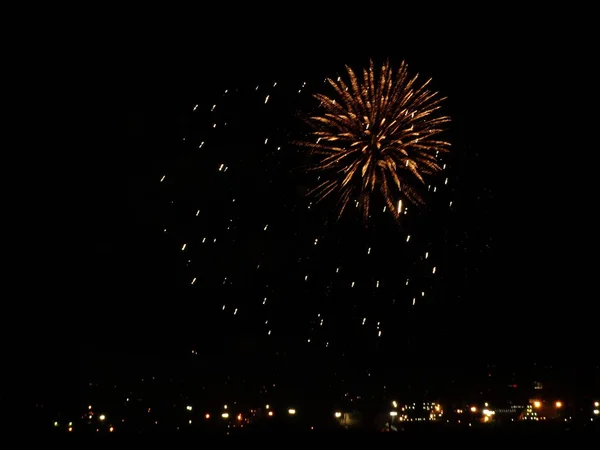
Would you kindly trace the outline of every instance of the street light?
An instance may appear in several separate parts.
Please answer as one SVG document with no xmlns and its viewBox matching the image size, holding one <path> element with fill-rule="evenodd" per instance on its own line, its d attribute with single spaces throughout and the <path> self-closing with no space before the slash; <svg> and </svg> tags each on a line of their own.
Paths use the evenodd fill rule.
<svg viewBox="0 0 600 450">
<path fill-rule="evenodd" d="M 555 404 L 556 408 L 562 408 L 563 405 L 561 401 L 557 401 Z"/>
</svg>

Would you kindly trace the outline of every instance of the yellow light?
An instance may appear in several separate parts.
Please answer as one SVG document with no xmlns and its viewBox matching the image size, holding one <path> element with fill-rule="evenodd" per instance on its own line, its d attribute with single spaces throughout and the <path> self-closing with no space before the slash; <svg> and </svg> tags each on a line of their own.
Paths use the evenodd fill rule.
<svg viewBox="0 0 600 450">
<path fill-rule="evenodd" d="M 435 409 L 438 413 L 440 411 L 440 407 L 441 406 L 437 405 L 436 404 Z"/>
<path fill-rule="evenodd" d="M 109 432 L 113 432 L 114 431 L 114 427 L 111 426 L 109 429 Z"/>
<path fill-rule="evenodd" d="M 71 428 L 70 426 L 68 429 L 69 432 L 72 432 L 73 430 L 72 426 Z"/>
<path fill-rule="evenodd" d="M 539 401 L 535 401 L 534 403 L 534 407 L 536 408 L 540 408 L 541 404 L 541 402 Z"/>
<path fill-rule="evenodd" d="M 88 410 L 91 410 L 92 408 L 92 407 L 90 404 L 88 407 Z"/>
<path fill-rule="evenodd" d="M 294 415 L 296 414 L 296 410 L 294 409 L 289 409 L 288 412 L 290 415 Z"/>
<path fill-rule="evenodd" d="M 222 418 L 226 419 L 229 418 L 229 414 L 225 412 L 225 413 L 222 414 Z"/>
<path fill-rule="evenodd" d="M 470 408 L 470 411 L 474 413 L 477 412 L 477 408 L 474 406 Z"/>
<path fill-rule="evenodd" d="M 54 424 L 55 428 L 56 427 L 59 425 L 58 422 L 55 421 Z"/>
<path fill-rule="evenodd" d="M 205 416 L 206 419 L 210 419 L 210 417 L 211 417 L 209 413 L 208 412 Z"/>
<path fill-rule="evenodd" d="M 268 403 L 266 406 L 267 411 L 269 408 L 270 410 L 270 406 Z"/>
<path fill-rule="evenodd" d="M 595 403 L 594 401 L 594 406 L 596 407 L 600 406 L 600 403 L 596 401 Z"/>
<path fill-rule="evenodd" d="M 193 407 L 192 409 L 192 406 L 188 405 L 187 407 L 186 405 L 186 409 L 189 411 L 192 411 Z"/>
<path fill-rule="evenodd" d="M 596 415 L 600 414 L 600 411 L 597 409 L 596 408 L 593 412 L 595 416 Z"/>
<path fill-rule="evenodd" d="M 335 412 L 335 416 L 336 418 L 340 418 L 342 415 L 342 413 L 340 412 Z"/>
<path fill-rule="evenodd" d="M 397 408 L 398 406 L 396 401 L 394 400 L 392 403 L 394 408 Z"/>
<path fill-rule="evenodd" d="M 394 417 L 398 415 L 399 414 L 395 411 L 391 411 L 390 414 L 390 416 Z"/>
<path fill-rule="evenodd" d="M 268 414 L 269 417 L 272 417 L 273 415 L 273 411 L 269 411 Z"/>
<path fill-rule="evenodd" d="M 562 403 L 563 402 L 557 401 L 555 404 L 556 408 L 561 408 L 563 406 Z"/>
<path fill-rule="evenodd" d="M 104 416 L 106 415 L 102 414 L 99 416 L 99 420 L 102 421 L 104 421 L 106 417 Z"/>
<path fill-rule="evenodd" d="M 239 421 L 243 420 L 242 419 L 242 415 L 240 414 L 238 414 L 237 419 Z"/>
</svg>

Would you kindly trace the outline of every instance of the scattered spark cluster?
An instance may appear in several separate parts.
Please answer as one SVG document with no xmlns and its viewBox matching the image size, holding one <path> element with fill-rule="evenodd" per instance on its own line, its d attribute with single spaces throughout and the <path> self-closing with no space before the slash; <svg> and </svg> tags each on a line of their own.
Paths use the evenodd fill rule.
<svg viewBox="0 0 600 450">
<path fill-rule="evenodd" d="M 321 158 L 314 169 L 324 173 L 323 179 L 313 191 L 320 200 L 332 194 L 339 195 L 340 215 L 353 200 L 359 204 L 362 209 L 365 221 L 369 218 L 373 194 L 380 191 L 390 212 L 398 219 L 402 212 L 403 199 L 417 205 L 425 202 L 416 184 L 425 185 L 424 177 L 440 171 L 441 167 L 438 162 L 440 153 L 447 152 L 450 144 L 439 137 L 450 117 L 436 114 L 442 100 L 437 94 L 426 89 L 431 80 L 419 86 L 416 77 L 409 77 L 407 65 L 404 61 L 395 75 L 388 63 L 384 64 L 378 76 L 372 60 L 369 69 L 364 71 L 362 84 L 352 69 L 348 66 L 349 86 L 339 77 L 337 81 L 326 79 L 338 95 L 334 99 L 322 94 L 314 94 L 315 98 L 321 102 L 321 110 L 307 120 L 313 129 L 312 140 L 297 143 L 310 149 Z"/>
<path fill-rule="evenodd" d="M 384 192 L 386 202 L 376 209 L 365 195 L 354 201 L 355 212 L 338 221 L 324 202 L 314 203 L 308 195 L 307 153 L 294 142 L 309 139 L 297 115 L 315 107 L 310 94 L 321 89 L 322 79 L 274 81 L 251 86 L 243 85 L 223 90 L 217 99 L 202 99 L 188 108 L 189 127 L 180 138 L 182 157 L 155 176 L 160 206 L 160 231 L 177 251 L 180 286 L 189 290 L 191 300 L 230 320 L 230 330 L 241 328 L 273 340 L 288 335 L 310 347 L 330 348 L 347 343 L 350 335 L 362 342 L 377 342 L 386 337 L 402 335 L 402 326 L 411 312 L 422 304 L 435 303 L 445 276 L 448 234 L 439 223 L 439 217 L 451 217 L 454 207 L 451 177 L 447 172 L 427 185 L 430 209 L 438 211 L 438 226 L 416 208 L 390 203 L 393 194 Z M 391 178 L 394 164 L 402 162 L 417 180 L 435 169 L 445 173 L 448 165 L 441 157 L 446 144 L 432 139 L 446 118 L 432 118 L 437 103 L 424 88 L 415 88 L 402 65 L 395 84 L 391 83 L 391 72 L 384 66 L 383 85 L 375 88 L 372 70 L 366 74 L 373 92 L 348 99 L 341 81 L 332 84 L 347 101 L 348 113 L 369 114 L 364 123 L 378 122 L 371 129 L 382 143 L 380 162 L 350 163 L 353 171 L 364 172 L 368 192 L 385 179 L 373 179 L 384 169 Z M 404 180 L 395 182 L 410 202 L 421 199 Z M 337 110 L 333 100 L 318 96 L 323 102 L 319 110 L 327 117 Z M 316 133 L 332 142 L 317 149 L 333 152 L 335 134 L 329 130 Z M 328 123 L 340 128 L 354 126 L 350 117 L 346 126 L 332 117 Z M 360 207 L 371 217 L 368 229 L 363 226 Z M 384 106 L 368 108 L 363 102 L 387 102 Z M 351 196 L 343 194 L 347 207 Z M 378 172 L 378 165 L 388 164 Z M 401 211 L 401 225 L 396 221 Z"/>
</svg>

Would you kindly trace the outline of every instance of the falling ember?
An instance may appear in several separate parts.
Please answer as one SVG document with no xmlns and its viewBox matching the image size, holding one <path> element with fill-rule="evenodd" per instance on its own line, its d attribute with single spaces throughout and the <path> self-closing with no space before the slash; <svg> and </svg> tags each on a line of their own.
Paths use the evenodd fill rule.
<svg viewBox="0 0 600 450">
<path fill-rule="evenodd" d="M 327 80 L 335 92 L 337 100 L 322 94 L 315 94 L 314 98 L 319 101 L 324 111 L 322 115 L 309 117 L 306 122 L 313 128 L 312 139 L 296 142 L 299 146 L 307 148 L 320 159 L 312 169 L 328 173 L 326 179 L 309 192 L 321 200 L 333 194 L 338 197 L 339 209 L 338 219 L 342 215 L 348 204 L 359 199 L 364 221 L 368 220 L 374 192 L 381 192 L 388 208 L 397 221 L 402 210 L 402 198 L 418 206 L 426 203 L 418 189 L 425 184 L 425 178 L 441 170 L 438 161 L 438 153 L 449 151 L 450 144 L 438 138 L 451 118 L 437 113 L 443 100 L 438 94 L 427 89 L 431 80 L 419 84 L 416 77 L 409 76 L 407 64 L 403 61 L 395 75 L 387 62 L 377 74 L 372 60 L 369 68 L 363 71 L 362 81 L 348 66 L 349 85 L 338 76 L 337 81 Z"/>
</svg>

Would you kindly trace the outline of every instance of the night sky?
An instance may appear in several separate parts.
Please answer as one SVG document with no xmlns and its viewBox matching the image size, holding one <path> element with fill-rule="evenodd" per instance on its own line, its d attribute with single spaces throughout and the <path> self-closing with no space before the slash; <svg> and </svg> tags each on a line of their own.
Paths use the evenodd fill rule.
<svg viewBox="0 0 600 450">
<path fill-rule="evenodd" d="M 254 379 L 326 385 L 340 376 L 358 385 L 374 377 L 385 382 L 434 367 L 461 369 L 500 360 L 521 368 L 541 359 L 568 364 L 562 356 L 584 351 L 588 326 L 574 321 L 585 303 L 574 279 L 573 250 L 563 239 L 568 226 L 548 211 L 557 205 L 539 186 L 554 177 L 544 172 L 552 166 L 544 152 L 563 146 L 564 139 L 548 133 L 557 119 L 547 108 L 545 66 L 488 32 L 472 27 L 457 35 L 439 30 L 426 38 L 384 39 L 385 45 L 365 42 L 343 51 L 322 46 L 314 53 L 301 45 L 276 48 L 239 32 L 235 52 L 223 45 L 210 47 L 204 37 L 171 44 L 129 38 L 113 53 L 98 45 L 72 75 L 72 86 L 81 93 L 64 118 L 74 131 L 65 142 L 65 159 L 51 161 L 64 171 L 52 216 L 51 247 L 46 254 L 47 287 L 60 298 L 60 313 L 50 305 L 43 306 L 49 328 L 70 343 L 65 350 L 50 349 L 42 364 L 61 366 L 79 356 L 78 377 L 121 377 L 149 365 L 165 372 L 197 370 L 218 380 L 239 373 Z M 377 208 L 367 229 L 353 208 L 337 223 L 331 200 L 315 206 L 304 192 L 315 180 L 300 169 L 307 158 L 289 142 L 307 130 L 296 115 L 315 108 L 314 92 L 330 92 L 323 78 L 345 75 L 344 64 L 363 69 L 371 57 L 379 66 L 388 56 L 394 68 L 404 59 L 412 72 L 433 80 L 433 88 L 448 97 L 443 111 L 453 118 L 446 136 L 452 144 L 446 169 L 428 184 L 440 188 L 428 194 L 428 207 L 419 213 L 411 206 L 401 229 Z M 537 338 L 527 342 L 532 328 Z"/>
</svg>

